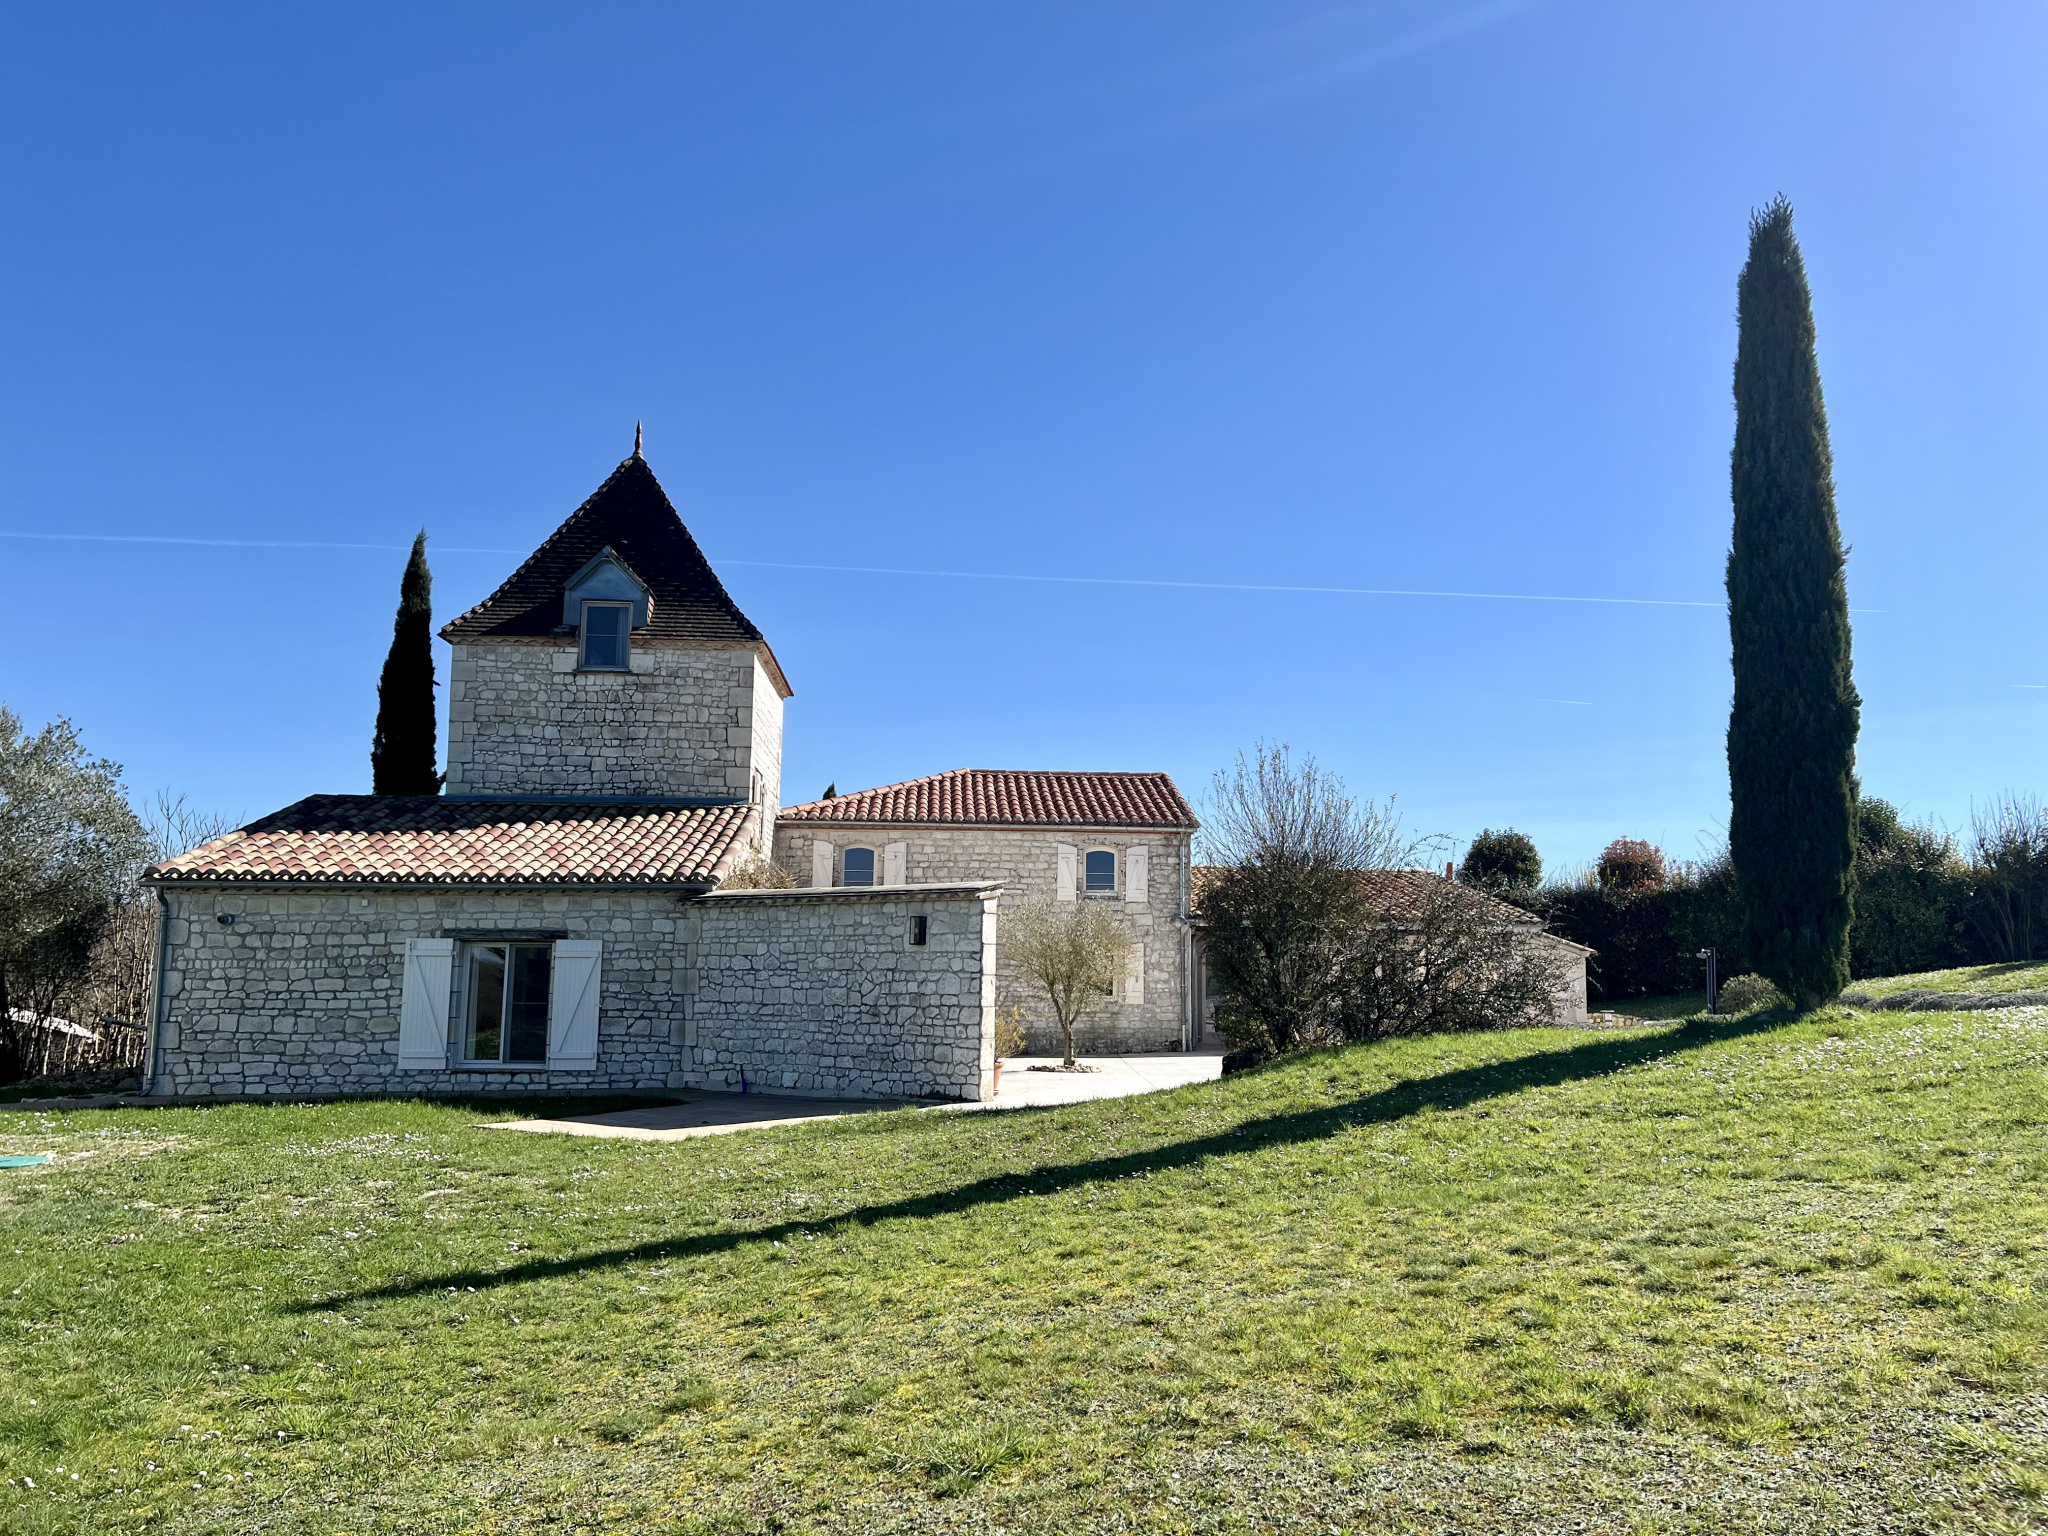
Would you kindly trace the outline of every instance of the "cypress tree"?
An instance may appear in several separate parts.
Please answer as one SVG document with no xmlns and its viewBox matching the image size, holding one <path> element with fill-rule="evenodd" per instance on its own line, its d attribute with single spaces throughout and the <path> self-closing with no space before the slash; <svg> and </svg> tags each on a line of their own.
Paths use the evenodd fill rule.
<svg viewBox="0 0 2048 1536">
<path fill-rule="evenodd" d="M 432 795 L 438 793 L 435 681 L 431 628 L 431 584 L 423 530 L 416 538 L 402 580 L 393 638 L 379 681 L 377 719 L 372 751 L 373 793 L 381 795 Z"/>
<path fill-rule="evenodd" d="M 1728 745 L 1731 797 L 1730 843 L 1750 964 L 1805 1009 L 1838 996 L 1848 979 L 1856 833 L 1854 755 L 1861 706 L 1852 679 L 1844 552 L 1836 517 L 1829 441 L 1816 354 L 1810 292 L 1787 201 L 1782 196 L 1751 218 L 1749 254 L 1738 283 L 1739 341 L 1733 382 L 1738 419 L 1732 459 L 1733 539 L 1727 572 L 1734 682 Z"/>
</svg>

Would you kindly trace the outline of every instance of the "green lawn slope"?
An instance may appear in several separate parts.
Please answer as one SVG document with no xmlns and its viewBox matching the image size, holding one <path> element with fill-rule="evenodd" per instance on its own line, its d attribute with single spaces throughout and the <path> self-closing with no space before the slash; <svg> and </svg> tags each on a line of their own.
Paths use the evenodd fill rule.
<svg viewBox="0 0 2048 1536">
<path fill-rule="evenodd" d="M 1297 1059 L 1221 1083 L 1133 1100 L 1004 1114 L 904 1113 L 665 1145 L 486 1132 L 476 1108 L 390 1103 L 0 1115 L 0 1152 L 49 1151 L 55 1163 L 0 1179 L 0 1531 L 481 1532 L 2019 1531 L 2040 1528 L 2047 1463 L 2048 1010 L 1893 1015 L 1835 1010 L 1789 1024 L 1749 1018 L 1607 1034 L 1536 1031 L 1399 1042 Z"/>
</svg>

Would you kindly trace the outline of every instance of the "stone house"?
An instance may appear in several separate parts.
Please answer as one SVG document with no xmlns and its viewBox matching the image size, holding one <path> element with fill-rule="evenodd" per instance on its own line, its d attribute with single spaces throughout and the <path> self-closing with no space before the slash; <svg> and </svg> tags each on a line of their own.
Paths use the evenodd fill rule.
<svg viewBox="0 0 2048 1536">
<path fill-rule="evenodd" d="M 815 889 L 985 879 L 1002 884 L 1001 911 L 1031 900 L 1112 902 L 1130 925 L 1134 941 L 1125 973 L 1103 1006 L 1080 1021 L 1075 1032 L 1081 1050 L 1147 1052 L 1185 1049 L 1192 1002 L 1188 920 L 1192 839 L 1198 822 L 1168 775 L 1156 773 L 1036 772 L 965 769 L 785 808 L 775 829 L 775 861 L 800 881 Z M 1063 1047 L 1050 1007 L 998 960 L 998 1000 L 1025 1028 L 1030 1052 L 1051 1053 Z"/>
<path fill-rule="evenodd" d="M 786 677 L 766 640 L 731 600 L 637 450 L 493 594 L 440 631 L 452 648 L 446 788 L 441 796 L 314 795 L 149 871 L 160 905 L 160 953 L 145 1076 L 152 1093 L 193 1096 L 678 1090 L 689 1087 L 861 1097 L 990 1097 L 1002 905 L 1039 890 L 1118 902 L 1140 936 L 1143 959 L 1107 1006 L 1103 1043 L 1181 1045 L 1190 998 L 1185 918 L 1191 814 L 1163 774 L 965 774 L 915 782 L 993 798 L 991 817 L 961 819 L 947 793 L 900 786 L 784 811 L 779 806 Z M 824 875 L 799 889 L 720 889 L 739 862 L 773 853 Z"/>
</svg>

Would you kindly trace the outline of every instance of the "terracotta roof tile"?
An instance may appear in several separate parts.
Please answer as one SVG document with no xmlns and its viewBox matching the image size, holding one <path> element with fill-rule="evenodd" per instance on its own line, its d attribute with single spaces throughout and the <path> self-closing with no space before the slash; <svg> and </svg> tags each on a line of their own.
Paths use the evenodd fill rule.
<svg viewBox="0 0 2048 1536">
<path fill-rule="evenodd" d="M 419 796 L 315 795 L 151 869 L 145 878 L 165 882 L 251 882 L 402 884 L 479 883 L 556 884 L 694 884 L 717 878 L 757 825 L 752 805 L 686 806 L 611 803 L 476 801 Z"/>
<path fill-rule="evenodd" d="M 804 823 L 904 825 L 922 824 L 957 825 L 1194 829 L 1200 823 L 1168 775 L 1162 773 L 1068 772 L 962 769 L 782 809 L 781 820 Z"/>
<path fill-rule="evenodd" d="M 1418 916 L 1426 902 L 1448 887 L 1460 900 L 1473 905 L 1494 922 L 1513 925 L 1540 925 L 1541 918 L 1475 887 L 1446 881 L 1442 875 L 1427 869 L 1382 869 L 1359 871 L 1358 878 L 1371 903 L 1404 916 Z M 1191 889 L 1197 918 L 1203 898 L 1225 872 L 1225 866 L 1197 865 L 1191 869 Z"/>
</svg>

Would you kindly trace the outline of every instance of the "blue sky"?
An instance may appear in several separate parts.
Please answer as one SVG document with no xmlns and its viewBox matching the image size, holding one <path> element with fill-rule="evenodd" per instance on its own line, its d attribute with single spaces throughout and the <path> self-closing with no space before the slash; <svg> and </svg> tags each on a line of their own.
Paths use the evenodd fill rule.
<svg viewBox="0 0 2048 1536">
<path fill-rule="evenodd" d="M 1285 739 L 1459 843 L 1483 825 L 1522 827 L 1558 867 L 1627 834 L 1691 855 L 1725 823 L 1727 481 L 1734 291 L 1750 208 L 1789 194 L 1812 276 L 1851 576 L 1865 789 L 1957 826 L 1989 795 L 2039 789 L 2048 728 L 2044 571 L 2048 13 L 2033 4 L 1171 4 L 11 8 L 0 27 L 0 548 L 14 617 L 0 638 L 0 698 L 34 723 L 64 713 L 146 793 L 168 787 L 227 815 L 253 816 L 315 790 L 365 791 L 375 686 L 407 540 L 428 528 L 441 618 L 480 598 L 623 458 L 644 418 L 649 462 L 792 678 L 785 798 L 965 766 L 1166 769 L 1191 793 L 1255 738 Z"/>
</svg>

